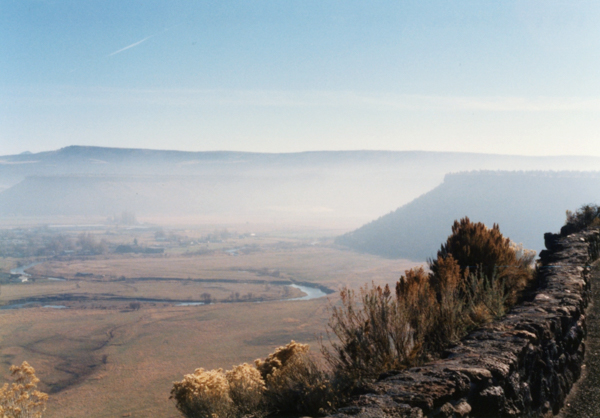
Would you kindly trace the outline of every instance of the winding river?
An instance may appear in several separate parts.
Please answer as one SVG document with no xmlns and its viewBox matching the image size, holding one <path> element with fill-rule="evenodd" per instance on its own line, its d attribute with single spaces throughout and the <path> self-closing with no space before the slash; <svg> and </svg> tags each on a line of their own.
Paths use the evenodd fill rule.
<svg viewBox="0 0 600 418">
<path fill-rule="evenodd" d="M 324 291 L 319 288 L 315 287 L 311 287 L 306 285 L 300 285 L 292 284 L 288 286 L 298 289 L 307 294 L 305 296 L 296 298 L 288 299 L 280 299 L 283 300 L 291 301 L 302 300 L 308 300 L 315 299 L 323 297 L 327 295 Z"/>
<path fill-rule="evenodd" d="M 18 267 L 10 270 L 10 274 L 25 276 L 30 276 L 29 274 L 24 271 L 39 264 L 41 264 L 41 262 L 35 262 L 33 263 Z"/>
<path fill-rule="evenodd" d="M 274 284 L 278 286 L 288 286 L 296 288 L 307 295 L 288 299 L 285 298 L 267 301 L 262 301 L 262 303 L 268 302 L 287 301 L 303 301 L 321 298 L 328 294 L 321 288 L 304 283 L 302 284 Z M 0 306 L 0 310 L 17 309 L 32 307 L 38 307 L 54 309 L 64 309 L 68 306 L 57 304 L 44 304 L 38 300 L 33 300 L 8 305 Z M 150 302 L 161 303 L 172 303 L 176 306 L 197 306 L 204 305 L 206 302 L 182 302 L 165 299 L 154 299 Z M 17 274 L 23 276 L 28 277 L 31 276 L 24 271 L 31 267 L 41 263 L 37 262 L 10 270 L 10 274 Z M 65 281 L 61 278 L 47 277 L 45 279 L 53 281 Z M 137 299 L 131 298 L 131 302 L 144 301 L 143 299 Z"/>
</svg>

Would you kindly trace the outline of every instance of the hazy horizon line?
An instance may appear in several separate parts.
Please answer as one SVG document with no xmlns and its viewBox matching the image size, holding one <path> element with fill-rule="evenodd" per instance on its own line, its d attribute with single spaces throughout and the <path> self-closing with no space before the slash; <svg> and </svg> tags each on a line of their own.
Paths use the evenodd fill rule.
<svg viewBox="0 0 600 418">
<path fill-rule="evenodd" d="M 298 151 L 281 152 L 263 151 L 250 151 L 231 149 L 218 149 L 192 150 L 159 148 L 129 147 L 120 147 L 96 145 L 85 145 L 73 144 L 58 148 L 48 149 L 34 152 L 27 150 L 14 154 L 10 154 L 0 155 L 0 158 L 13 157 L 27 155 L 35 155 L 56 152 L 70 148 L 92 148 L 112 150 L 145 151 L 185 153 L 211 153 L 250 154 L 281 155 L 315 153 L 357 153 L 361 152 L 370 153 L 418 153 L 441 154 L 460 154 L 488 156 L 496 156 L 532 158 L 560 158 L 564 157 L 577 158 L 600 158 L 600 155 L 562 154 L 526 154 L 494 153 L 463 151 L 430 150 L 424 149 L 406 149 L 402 150 L 367 148 L 345 149 L 310 149 Z M 0 164 L 9 162 L 0 160 Z"/>
</svg>

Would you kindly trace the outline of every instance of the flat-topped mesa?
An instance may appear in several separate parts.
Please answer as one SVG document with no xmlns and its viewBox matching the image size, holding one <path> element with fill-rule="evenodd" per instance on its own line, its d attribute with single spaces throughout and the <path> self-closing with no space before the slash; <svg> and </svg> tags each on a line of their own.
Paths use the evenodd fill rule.
<svg viewBox="0 0 600 418">
<path fill-rule="evenodd" d="M 598 258 L 600 235 L 598 230 L 588 230 L 565 235 L 570 231 L 562 231 L 563 235 L 545 234 L 547 250 L 541 251 L 540 285 L 533 298 L 513 308 L 503 319 L 472 332 L 459 343 L 444 353 L 444 358 L 422 366 L 383 374 L 377 381 L 365 387 L 363 393 L 353 399 L 350 405 L 339 409 L 331 418 L 440 417 L 498 417 L 541 416 L 558 413 L 573 384 L 580 377 L 585 347 L 583 340 L 586 333 L 584 312 L 590 298 L 590 263 Z"/>
</svg>

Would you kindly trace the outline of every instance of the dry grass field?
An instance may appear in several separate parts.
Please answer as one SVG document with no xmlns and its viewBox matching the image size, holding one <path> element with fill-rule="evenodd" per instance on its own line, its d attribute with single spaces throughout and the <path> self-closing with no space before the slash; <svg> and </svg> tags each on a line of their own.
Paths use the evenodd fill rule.
<svg viewBox="0 0 600 418">
<path fill-rule="evenodd" d="M 310 301 L 224 304 L 196 307 L 151 308 L 125 312 L 117 310 L 59 310 L 39 308 L 5 311 L 0 314 L 0 337 L 4 343 L 0 348 L 0 357 L 5 368 L 26 359 L 35 367 L 42 382 L 42 389 L 51 392 L 47 417 L 112 417 L 119 416 L 146 417 L 174 417 L 178 415 L 168 398 L 172 383 L 199 366 L 207 368 L 225 367 L 263 357 L 275 347 L 295 339 L 311 343 L 316 348 L 314 335 L 322 330 L 327 319 L 326 300 Z M 6 370 L 2 370 L 2 378 L 6 378 Z"/>
<path fill-rule="evenodd" d="M 327 245 L 299 246 L 282 249 L 268 247 L 252 253 L 234 256 L 219 252 L 212 254 L 189 256 L 177 255 L 101 256 L 89 260 L 51 261 L 36 266 L 27 271 L 34 274 L 71 279 L 79 272 L 103 276 L 108 280 L 120 277 L 130 278 L 151 277 L 193 279 L 232 279 L 241 281 L 290 279 L 329 285 L 335 288 L 340 285 L 360 286 L 367 281 L 388 282 L 395 280 L 403 273 L 405 269 L 418 264 L 404 260 L 393 260 L 337 249 Z M 280 278 L 266 275 L 257 276 L 256 272 L 264 269 L 280 271 Z"/>
<path fill-rule="evenodd" d="M 172 383 L 196 368 L 226 368 L 261 357 L 293 339 L 309 343 L 318 351 L 316 336 L 324 332 L 328 317 L 326 298 L 303 301 L 282 301 L 218 303 L 201 306 L 176 306 L 172 303 L 145 302 L 143 298 L 197 301 L 202 293 L 210 293 L 215 300 L 224 300 L 234 292 L 277 299 L 301 296 L 299 290 L 275 284 L 279 281 L 313 282 L 335 290 L 341 285 L 357 287 L 367 282 L 390 283 L 415 264 L 404 260 L 389 260 L 337 249 L 324 240 L 281 234 L 256 238 L 253 252 L 234 256 L 219 250 L 203 254 L 190 255 L 194 248 L 177 248 L 158 255 L 122 255 L 108 254 L 78 259 L 50 259 L 28 270 L 34 277 L 64 277 L 66 281 L 37 280 L 26 283 L 3 284 L 1 288 L 0 305 L 22 298 L 79 296 L 85 299 L 61 301 L 68 309 L 35 308 L 0 310 L 0 381 L 6 379 L 9 365 L 27 361 L 35 367 L 43 389 L 51 394 L 46 417 L 177 417 L 178 413 L 168 398 Z M 140 309 L 128 309 L 128 300 L 142 300 Z M 233 240 L 220 247 L 233 248 L 246 244 Z M 6 258 L 0 266 L 3 270 L 16 263 Z M 151 243 L 151 238 L 140 236 L 139 241 Z M 124 242 L 130 238 L 119 237 L 114 238 Z M 150 276 L 161 280 L 141 280 Z M 93 274 L 81 277 L 77 273 Z M 335 301 L 335 292 L 329 299 Z"/>
</svg>

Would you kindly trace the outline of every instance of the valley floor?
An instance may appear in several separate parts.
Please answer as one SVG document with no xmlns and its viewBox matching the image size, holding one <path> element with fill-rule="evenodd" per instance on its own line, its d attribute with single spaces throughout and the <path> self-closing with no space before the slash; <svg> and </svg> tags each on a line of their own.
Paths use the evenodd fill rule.
<svg viewBox="0 0 600 418">
<path fill-rule="evenodd" d="M 52 257 L 28 269 L 31 281 L 2 283 L 0 304 L 5 305 L 17 300 L 52 298 L 65 309 L 44 308 L 43 302 L 29 308 L 0 310 L 0 382 L 8 380 L 8 366 L 26 360 L 35 368 L 43 390 L 50 393 L 47 418 L 90 417 L 177 417 L 178 413 L 169 398 L 172 383 L 198 368 L 226 368 L 262 357 L 292 340 L 309 343 L 314 351 L 318 351 L 318 336 L 324 334 L 328 317 L 328 304 L 336 302 L 336 293 L 318 299 L 299 301 L 280 300 L 301 297 L 302 293 L 284 283 L 311 283 L 335 290 L 344 284 L 356 288 L 368 282 L 394 283 L 405 270 L 418 264 L 404 260 L 392 260 L 349 252 L 332 246 L 331 239 L 300 234 L 295 236 L 264 233 L 260 236 L 233 237 L 219 244 L 168 246 L 164 254 L 105 254 L 87 257 Z M 210 294 L 212 304 L 193 306 L 178 306 L 171 302 L 154 302 L 147 299 L 199 302 L 205 294 Z M 141 245 L 156 244 L 150 232 L 126 232 L 135 235 Z M 5 258 L 0 260 L 0 268 L 7 271 L 15 267 L 17 259 Z M 102 235 L 119 242 L 133 240 L 133 237 Z M 253 249 L 234 253 L 230 250 L 244 247 Z"/>
</svg>

